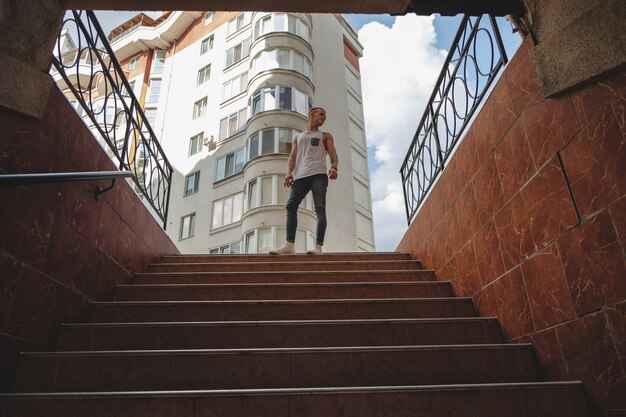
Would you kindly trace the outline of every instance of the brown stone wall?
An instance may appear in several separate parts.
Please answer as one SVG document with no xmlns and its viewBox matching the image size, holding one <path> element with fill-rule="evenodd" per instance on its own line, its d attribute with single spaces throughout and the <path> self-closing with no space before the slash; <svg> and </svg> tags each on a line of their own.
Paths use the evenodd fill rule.
<svg viewBox="0 0 626 417">
<path fill-rule="evenodd" d="M 555 99 L 544 99 L 529 55 L 533 47 L 528 37 L 505 71 L 452 159 L 399 245 L 398 250 L 411 252 L 425 267 L 435 269 L 439 280 L 451 280 L 457 295 L 473 297 L 478 311 L 483 316 L 498 316 L 508 341 L 533 342 L 546 378 L 583 380 L 598 415 L 621 415 L 626 412 L 626 71 Z"/>
<path fill-rule="evenodd" d="M 164 254 L 178 251 L 126 182 L 119 179 L 112 190 L 104 194 L 99 202 L 94 199 L 94 182 L 72 182 L 22 186 L 0 185 L 0 392 L 9 389 L 19 351 L 47 350 L 54 347 L 60 323 L 80 321 L 84 317 L 89 301 L 109 299 L 114 284 L 127 282 L 132 272 L 144 270 L 148 264 Z M 55 87 L 42 120 L 34 119 L 0 107 L 0 173 L 30 173 L 116 170 L 114 166 L 59 90 Z M 99 185 L 108 186 L 111 181 L 101 181 Z"/>
</svg>

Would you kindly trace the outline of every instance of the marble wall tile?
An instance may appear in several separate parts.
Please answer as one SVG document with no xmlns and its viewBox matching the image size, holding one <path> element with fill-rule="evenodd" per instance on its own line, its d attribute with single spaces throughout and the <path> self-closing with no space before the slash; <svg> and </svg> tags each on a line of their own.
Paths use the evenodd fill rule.
<svg viewBox="0 0 626 417">
<path fill-rule="evenodd" d="M 626 249 L 626 196 L 623 196 L 616 202 L 611 205 L 609 209 L 616 231 L 621 242 L 622 247 Z"/>
<path fill-rule="evenodd" d="M 618 123 L 621 129 L 623 137 L 626 137 L 626 88 L 621 91 L 618 97 L 611 102 L 611 107 Z"/>
<path fill-rule="evenodd" d="M 566 373 L 567 366 L 563 354 L 560 341 L 558 340 L 556 327 L 554 327 L 531 334 L 530 338 L 537 356 L 540 368 L 541 376 L 549 380 L 564 380 L 567 378 Z"/>
<path fill-rule="evenodd" d="M 484 161 L 487 157 L 495 148 L 518 117 L 513 104 L 508 84 L 503 77 L 497 83 L 475 120 L 471 128 L 476 136 L 476 151 L 479 161 Z"/>
<path fill-rule="evenodd" d="M 195 400 L 195 412 L 194 417 L 237 417 L 244 416 L 267 417 L 289 417 L 295 415 L 290 413 L 290 404 L 297 401 L 289 396 L 282 396 L 238 396 L 215 398 L 199 398 Z"/>
<path fill-rule="evenodd" d="M 533 157 L 536 166 L 540 167 L 553 157 L 567 143 L 579 132 L 580 126 L 569 98 L 565 96 L 557 99 L 548 99 L 528 109 L 522 113 L 521 120 Z"/>
<path fill-rule="evenodd" d="M 95 241 L 96 239 L 103 204 L 95 199 L 93 195 L 93 189 L 90 184 L 86 182 L 82 182 L 80 187 L 77 191 L 72 218 L 72 225 L 84 236 L 91 241 Z"/>
<path fill-rule="evenodd" d="M 523 203 L 528 214 L 530 228 L 536 247 L 540 250 L 556 238 L 577 224 L 578 218 L 567 187 L 558 159 L 554 157 L 532 178 L 528 184 L 521 192 Z"/>
<path fill-rule="evenodd" d="M 553 244 L 541 252 L 532 257 L 522 265 L 523 276 L 536 331 L 576 318 L 575 310 L 561 261 L 559 255 L 557 246 Z"/>
<path fill-rule="evenodd" d="M 476 206 L 476 216 L 478 220 L 477 227 L 482 227 L 486 222 L 492 218 L 494 214 L 500 210 L 504 204 L 504 198 L 501 187 L 495 158 L 493 154 L 488 157 L 478 173 L 473 183 Z M 471 213 L 466 213 L 466 215 L 474 215 Z"/>
<path fill-rule="evenodd" d="M 622 367 L 626 371 L 626 301 L 604 308 L 608 325 L 608 330 L 612 341 L 618 354 Z"/>
<path fill-rule="evenodd" d="M 456 223 L 458 230 L 458 239 L 457 248 L 464 245 L 475 233 L 480 228 L 480 221 L 477 214 L 478 210 L 476 199 L 480 197 L 475 192 L 475 182 L 471 182 L 469 186 L 465 188 L 461 195 L 460 195 L 454 208 L 454 214 L 456 218 Z"/>
<path fill-rule="evenodd" d="M 101 213 L 99 222 L 97 228 L 95 243 L 102 252 L 109 254 L 114 254 L 116 251 L 116 246 L 118 245 L 118 241 L 114 239 L 111 239 L 111 236 L 118 236 L 120 225 L 120 218 L 111 206 L 107 202 L 101 201 Z"/>
<path fill-rule="evenodd" d="M 131 271 L 133 266 L 133 261 L 135 250 L 135 243 L 137 239 L 135 234 L 123 219 L 119 226 L 119 231 L 116 248 L 116 252 L 112 254 L 117 263 L 121 265 L 126 271 Z"/>
<path fill-rule="evenodd" d="M 558 240 L 558 245 L 569 286 L 577 313 L 581 315 L 601 308 L 606 305 L 621 301 L 626 299 L 626 281 L 624 277 L 626 265 L 623 253 L 612 221 L 607 210 L 604 210 Z"/>
<path fill-rule="evenodd" d="M 39 351 L 46 348 L 44 346 L 15 337 L 1 331 L 0 336 L 0 351 L 3 353 L 0 356 L 0 388 L 1 392 L 8 392 L 12 386 L 18 361 L 19 359 L 20 352 Z"/>
<path fill-rule="evenodd" d="M 626 381 L 615 348 L 611 339 L 604 312 L 600 312 L 565 324 L 556 329 L 558 338 L 561 345 L 564 359 L 566 363 L 566 373 L 569 378 L 581 379 L 584 383 L 594 402 L 601 408 L 626 408 L 626 398 L 623 394 L 626 390 Z"/>
<path fill-rule="evenodd" d="M 474 295 L 480 290 L 481 286 L 480 278 L 476 260 L 476 256 L 473 242 L 470 241 L 458 252 L 454 259 L 456 271 L 455 289 L 459 289 L 455 293 L 462 296 L 470 297 Z"/>
<path fill-rule="evenodd" d="M 530 221 L 529 216 L 523 204 L 521 193 L 517 193 L 511 200 L 494 218 L 502 255 L 506 270 L 509 270 L 516 266 L 523 260 L 535 252 L 535 245 L 530 227 Z"/>
<path fill-rule="evenodd" d="M 516 268 L 502 277 L 493 284 L 498 311 L 498 317 L 506 340 L 510 340 L 525 335 L 532 333 L 534 329 L 532 317 L 522 274 L 520 268 Z"/>
<path fill-rule="evenodd" d="M 533 47 L 532 36 L 527 36 L 507 66 L 504 76 L 509 85 L 513 104 L 516 112 L 519 116 L 525 109 L 541 102 L 544 100 L 541 92 L 539 83 L 530 54 Z"/>
<path fill-rule="evenodd" d="M 589 123 L 562 152 L 563 161 L 575 200 L 582 216 L 587 216 L 615 201 L 626 193 L 626 143 L 611 109 L 607 107 L 593 118 Z"/>
<path fill-rule="evenodd" d="M 483 288 L 479 293 L 478 293 L 472 297 L 476 311 L 479 316 L 486 317 L 496 317 L 498 314 L 498 307 L 497 302 L 495 296 L 494 288 L 493 284 Z"/>
<path fill-rule="evenodd" d="M 582 125 L 586 124 L 601 110 L 611 101 L 617 97 L 626 85 L 626 72 L 620 72 L 574 91 L 569 94 L 577 115 Z"/>
<path fill-rule="evenodd" d="M 532 176 L 536 170 L 530 149 L 524 132 L 522 123 L 518 120 L 512 127 L 506 135 L 495 151 L 495 160 L 500 183 L 502 190 L 503 201 L 507 203 Z"/>
<path fill-rule="evenodd" d="M 482 286 L 488 285 L 505 272 L 505 268 L 499 241 L 496 229 L 495 223 L 492 218 L 474 237 L 473 241 L 475 249 L 477 266 Z"/>
<path fill-rule="evenodd" d="M 456 161 L 456 166 L 459 186 L 461 190 L 467 186 L 467 185 L 476 173 L 481 165 L 482 161 L 479 157 L 477 151 L 477 143 L 480 139 L 476 130 L 471 127 L 465 132 L 461 140 L 457 145 L 457 150 L 452 158 Z"/>
</svg>

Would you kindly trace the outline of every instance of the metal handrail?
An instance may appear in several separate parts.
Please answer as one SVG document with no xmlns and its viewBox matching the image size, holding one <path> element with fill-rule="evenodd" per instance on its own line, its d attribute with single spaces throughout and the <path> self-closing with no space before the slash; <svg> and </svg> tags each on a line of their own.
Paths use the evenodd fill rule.
<svg viewBox="0 0 626 417">
<path fill-rule="evenodd" d="M 114 53 L 93 11 L 73 11 L 63 22 L 52 60 L 54 68 L 70 91 L 73 97 L 86 113 L 82 120 L 89 121 L 88 125 L 95 137 L 107 151 L 112 160 L 117 163 L 119 170 L 131 170 L 136 188 L 146 199 L 165 227 L 167 223 L 168 208 L 173 170 L 139 102 L 134 94 Z M 64 50 L 62 35 L 66 33 L 77 35 L 75 59 Z M 78 61 L 87 53 L 90 58 L 87 62 Z M 88 77 L 81 77 L 87 67 Z"/>
<path fill-rule="evenodd" d="M 0 184 L 9 185 L 43 183 L 55 182 L 78 181 L 112 179 L 131 178 L 134 174 L 129 171 L 91 171 L 87 172 L 74 172 L 52 173 L 38 173 L 16 174 L 4 174 L 0 175 Z"/>
<path fill-rule="evenodd" d="M 453 42 L 440 74 L 403 163 L 400 172 L 402 179 L 407 219 L 409 224 L 441 172 L 444 166 L 498 74 L 508 60 L 496 21 L 492 16 L 487 16 L 490 24 L 486 27 L 480 26 L 484 21 L 481 16 L 476 17 L 464 16 Z M 477 56 L 485 48 L 478 48 L 478 42 L 484 39 L 487 44 L 488 55 Z M 486 68 L 481 67 L 488 62 Z"/>
<path fill-rule="evenodd" d="M 0 175 L 0 185 L 10 185 L 33 184 L 37 184 L 55 182 L 80 181 L 111 179 L 112 183 L 109 187 L 103 188 L 99 186 L 95 186 L 94 191 L 95 200 L 99 200 L 101 195 L 113 188 L 116 179 L 133 178 L 133 173 L 129 171 L 90 171 L 88 172 L 74 172 L 52 173 L 40 173 L 4 174 Z"/>
</svg>

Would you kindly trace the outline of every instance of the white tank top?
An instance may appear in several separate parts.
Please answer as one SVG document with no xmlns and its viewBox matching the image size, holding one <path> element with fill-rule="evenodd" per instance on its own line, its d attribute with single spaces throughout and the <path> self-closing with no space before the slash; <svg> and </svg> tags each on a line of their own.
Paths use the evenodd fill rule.
<svg viewBox="0 0 626 417">
<path fill-rule="evenodd" d="M 326 174 L 327 169 L 326 160 L 327 152 L 322 139 L 324 134 L 321 130 L 314 132 L 303 132 L 299 134 L 296 139 L 297 144 L 296 163 L 294 174 L 294 180 L 317 174 Z"/>
</svg>

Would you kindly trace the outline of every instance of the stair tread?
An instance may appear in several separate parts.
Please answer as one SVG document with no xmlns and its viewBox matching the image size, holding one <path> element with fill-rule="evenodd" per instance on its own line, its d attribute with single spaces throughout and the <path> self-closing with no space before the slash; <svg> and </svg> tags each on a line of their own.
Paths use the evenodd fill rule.
<svg viewBox="0 0 626 417">
<path fill-rule="evenodd" d="M 83 397 L 87 398 L 100 397 L 132 397 L 136 396 L 143 397 L 155 397 L 209 395 L 231 395 L 235 396 L 267 394 L 271 395 L 292 394 L 296 395 L 320 393 L 356 393 L 412 391 L 454 391 L 477 390 L 537 388 L 564 387 L 581 387 L 583 382 L 579 380 L 567 380 L 563 381 L 500 382 L 492 383 L 445 384 L 431 385 L 403 385 L 381 386 L 317 387 L 243 389 L 184 390 L 144 391 L 110 391 L 92 392 L 88 391 L 64 392 L 7 393 L 0 393 L 0 399 L 23 398 L 64 398 Z"/>
<path fill-rule="evenodd" d="M 155 326 L 241 326 L 257 325 L 259 326 L 268 325 L 304 325 L 309 324 L 313 325 L 324 324 L 374 324 L 387 323 L 391 324 L 396 323 L 427 323 L 450 322 L 480 322 L 497 320 L 497 317 L 458 317 L 454 318 L 401 318 L 379 319 L 342 319 L 338 320 L 334 319 L 322 320 L 269 320 L 253 321 L 249 320 L 227 321 L 199 321 L 177 322 L 128 322 L 118 323 L 114 322 L 104 323 L 63 323 L 62 327 L 127 327 L 140 326 L 144 327 Z"/>
<path fill-rule="evenodd" d="M 346 346 L 326 347 L 250 348 L 218 349 L 174 349 L 152 350 L 140 350 L 64 351 L 23 352 L 21 355 L 26 358 L 31 357 L 105 356 L 125 356 L 140 355 L 144 356 L 155 355 L 171 355 L 232 354 L 247 354 L 296 353 L 322 353 L 331 352 L 335 353 L 364 352 L 401 352 L 447 350 L 511 350 L 528 349 L 532 347 L 532 343 L 488 343 L 490 344 L 426 345 L 388 346 Z"/>
<path fill-rule="evenodd" d="M 428 298 L 378 298 L 356 299 L 297 299 L 275 300 L 215 300 L 167 301 L 106 301 L 92 302 L 91 304 L 96 306 L 109 305 L 148 305 L 167 304 L 171 305 L 176 304 L 186 305 L 195 304 L 235 304 L 239 303 L 244 304 L 303 304 L 336 303 L 340 304 L 353 303 L 401 303 L 418 302 L 422 303 L 437 302 L 441 302 L 464 303 L 471 302 L 472 299 L 468 297 L 432 297 Z"/>
<path fill-rule="evenodd" d="M 418 281 L 414 282 L 408 281 L 391 281 L 387 282 L 381 281 L 365 281 L 363 282 L 357 281 L 351 282 L 321 282 L 317 283 L 295 282 L 280 282 L 258 283 L 191 283 L 145 284 L 122 284 L 116 285 L 116 288 L 147 288 L 156 287 L 160 288 L 175 287 L 217 287 L 221 288 L 228 287 L 304 287 L 308 286 L 315 287 L 331 287 L 335 286 L 340 287 L 365 286 L 417 286 L 440 285 L 448 285 L 451 281 Z"/>
</svg>

